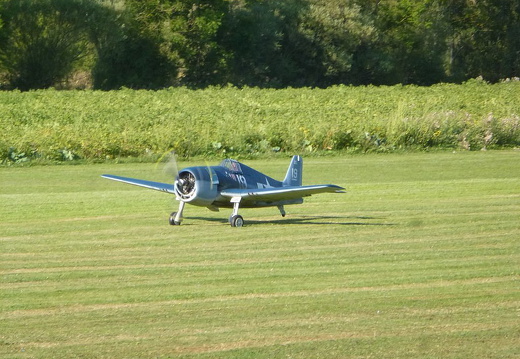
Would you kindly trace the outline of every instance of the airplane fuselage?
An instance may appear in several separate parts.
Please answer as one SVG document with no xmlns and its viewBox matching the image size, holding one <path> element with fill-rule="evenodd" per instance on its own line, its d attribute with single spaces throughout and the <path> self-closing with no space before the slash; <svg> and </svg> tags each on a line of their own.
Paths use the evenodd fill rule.
<svg viewBox="0 0 520 359">
<path fill-rule="evenodd" d="M 194 205 L 207 207 L 213 210 L 220 208 L 233 208 L 234 204 L 230 200 L 229 196 L 222 196 L 220 193 L 230 189 L 249 189 L 254 190 L 258 189 L 279 188 L 283 187 L 283 182 L 274 179 L 250 167 L 233 160 L 225 160 L 218 166 L 206 167 L 202 166 L 185 168 L 178 176 L 182 176 L 184 172 L 190 172 L 197 178 L 196 185 L 201 192 L 197 192 L 197 197 L 187 201 Z M 277 206 L 291 204 L 299 204 L 303 202 L 303 199 L 294 199 L 279 201 L 258 201 L 252 198 L 241 202 L 240 206 L 246 208 Z M 179 197 L 184 196 L 179 191 L 179 186 L 176 184 L 175 189 Z M 199 201 L 201 194 L 206 200 Z"/>
</svg>

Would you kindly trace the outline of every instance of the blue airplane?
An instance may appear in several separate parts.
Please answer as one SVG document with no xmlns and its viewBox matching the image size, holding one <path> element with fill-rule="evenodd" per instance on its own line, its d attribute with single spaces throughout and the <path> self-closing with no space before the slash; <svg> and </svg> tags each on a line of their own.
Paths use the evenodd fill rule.
<svg viewBox="0 0 520 359">
<path fill-rule="evenodd" d="M 284 180 L 280 182 L 244 164 L 232 159 L 225 159 L 217 166 L 205 166 L 189 167 L 180 171 L 176 177 L 174 184 L 170 184 L 104 174 L 102 177 L 112 180 L 173 194 L 179 202 L 178 211 L 171 214 L 169 220 L 170 225 L 181 225 L 185 204 L 206 207 L 213 211 L 219 211 L 219 208 L 233 208 L 229 221 L 232 227 L 242 227 L 244 223 L 243 217 L 238 214 L 239 208 L 251 208 L 277 206 L 283 218 L 286 214 L 284 206 L 303 203 L 303 198 L 317 193 L 344 193 L 344 188 L 330 184 L 302 186 L 303 159 L 299 156 L 293 156 Z"/>
</svg>

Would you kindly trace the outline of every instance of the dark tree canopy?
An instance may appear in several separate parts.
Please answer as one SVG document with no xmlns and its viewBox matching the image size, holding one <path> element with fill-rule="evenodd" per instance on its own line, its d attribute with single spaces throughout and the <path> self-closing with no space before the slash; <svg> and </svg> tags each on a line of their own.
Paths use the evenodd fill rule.
<svg viewBox="0 0 520 359">
<path fill-rule="evenodd" d="M 514 0 L 224 0 L 0 0 L 0 80 L 5 88 L 30 89 L 52 87 L 64 82 L 76 72 L 89 73 L 93 88 L 112 89 L 123 87 L 151 89 L 172 86 L 206 87 L 212 85 L 225 85 L 270 87 L 305 86 L 325 87 L 336 84 L 409 84 L 428 85 L 439 82 L 459 82 L 480 76 L 491 82 L 510 77 L 520 77 L 520 1 Z"/>
</svg>

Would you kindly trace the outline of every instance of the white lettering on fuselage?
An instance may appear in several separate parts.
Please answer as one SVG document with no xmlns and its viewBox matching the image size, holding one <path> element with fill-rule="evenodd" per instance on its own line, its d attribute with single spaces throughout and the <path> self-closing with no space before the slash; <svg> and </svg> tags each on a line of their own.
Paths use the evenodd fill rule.
<svg viewBox="0 0 520 359">
<path fill-rule="evenodd" d="M 240 174 L 230 173 L 229 172 L 225 175 L 228 177 L 232 180 L 236 182 L 238 182 L 239 188 L 247 188 L 247 181 L 244 175 Z"/>
<path fill-rule="evenodd" d="M 247 182 L 245 176 L 241 175 L 236 175 L 237 182 L 239 182 L 240 188 L 247 188 Z"/>
</svg>

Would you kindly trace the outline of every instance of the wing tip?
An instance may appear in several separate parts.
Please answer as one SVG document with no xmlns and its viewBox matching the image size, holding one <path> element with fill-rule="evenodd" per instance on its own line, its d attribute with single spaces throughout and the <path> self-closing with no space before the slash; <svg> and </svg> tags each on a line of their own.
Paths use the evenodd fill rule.
<svg viewBox="0 0 520 359">
<path fill-rule="evenodd" d="M 329 184 L 324 186 L 333 189 L 335 193 L 346 193 L 346 188 L 337 185 Z"/>
</svg>

